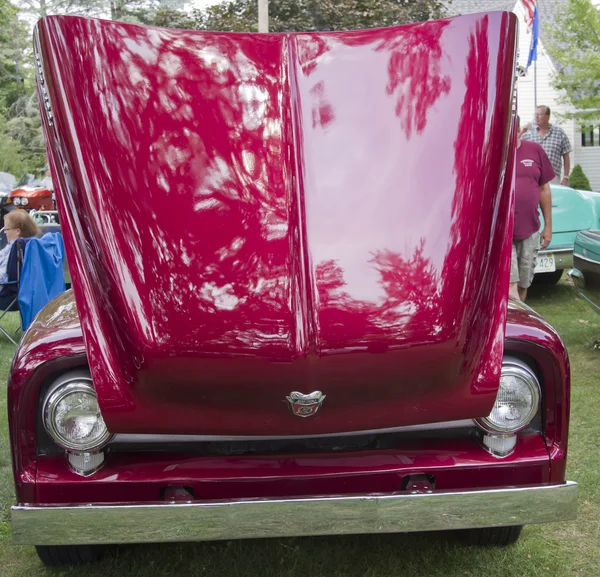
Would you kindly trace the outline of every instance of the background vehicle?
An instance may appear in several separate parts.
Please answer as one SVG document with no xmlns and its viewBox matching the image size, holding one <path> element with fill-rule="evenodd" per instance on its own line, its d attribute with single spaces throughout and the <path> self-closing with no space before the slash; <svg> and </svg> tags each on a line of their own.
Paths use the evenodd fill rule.
<svg viewBox="0 0 600 577">
<path fill-rule="evenodd" d="M 551 184 L 552 200 L 552 241 L 549 247 L 539 252 L 534 283 L 553 284 L 558 282 L 564 270 L 573 267 L 573 249 L 575 237 L 579 231 L 591 230 L 600 228 L 600 193 L 577 190 L 557 184 Z M 540 232 L 544 225 L 542 217 Z"/>
<path fill-rule="evenodd" d="M 580 232 L 576 236 L 574 247 L 573 262 L 574 267 L 569 273 L 581 297 L 589 303 L 596 312 L 600 313 L 600 230 Z"/>
<path fill-rule="evenodd" d="M 28 174 L 23 177 L 15 189 L 10 192 L 9 199 L 13 206 L 27 210 L 39 210 L 43 211 L 50 210 L 55 210 L 55 205 L 53 197 L 53 191 L 48 187 L 48 183 L 36 178 L 32 175 Z"/>
</svg>

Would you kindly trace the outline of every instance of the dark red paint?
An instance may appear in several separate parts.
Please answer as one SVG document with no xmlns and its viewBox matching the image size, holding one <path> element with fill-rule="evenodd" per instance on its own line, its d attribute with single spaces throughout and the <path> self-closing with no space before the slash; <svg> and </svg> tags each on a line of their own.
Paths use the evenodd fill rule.
<svg viewBox="0 0 600 577">
<path fill-rule="evenodd" d="M 312 434 L 372 429 L 487 415 L 496 396 L 502 355 L 507 296 L 512 166 L 507 160 L 517 19 L 507 13 L 493 13 L 387 29 L 319 34 L 251 35 L 162 30 L 114 22 L 67 17 L 43 18 L 38 27 L 38 41 L 55 124 L 47 130 L 69 262 L 93 378 L 107 425 L 115 432 L 145 432 L 268 435 Z M 328 396 L 319 414 L 300 420 L 286 409 L 286 395 L 295 390 L 306 393 L 319 389 Z"/>
<path fill-rule="evenodd" d="M 186 486 L 192 489 L 197 500 L 263 497 L 294 497 L 312 495 L 387 493 L 401 490 L 403 478 L 410 475 L 429 474 L 434 476 L 436 490 L 461 490 L 547 484 L 549 480 L 548 453 L 542 438 L 537 435 L 521 436 L 515 454 L 501 461 L 483 451 L 475 439 L 414 441 L 403 443 L 393 450 L 370 450 L 340 453 L 324 453 L 309 455 L 203 457 L 174 453 L 157 454 L 147 453 L 110 453 L 102 470 L 86 480 L 68 470 L 65 459 L 60 456 L 39 458 L 35 502 L 64 503 L 147 501 L 160 501 L 166 487 Z"/>
</svg>

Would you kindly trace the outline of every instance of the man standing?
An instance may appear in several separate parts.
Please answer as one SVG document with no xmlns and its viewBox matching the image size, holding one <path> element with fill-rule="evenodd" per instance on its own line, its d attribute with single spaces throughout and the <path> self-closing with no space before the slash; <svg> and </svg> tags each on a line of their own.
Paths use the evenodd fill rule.
<svg viewBox="0 0 600 577">
<path fill-rule="evenodd" d="M 535 125 L 531 126 L 527 125 L 526 130 L 523 134 L 522 139 L 539 143 L 546 153 L 552 165 L 556 176 L 553 182 L 568 186 L 568 176 L 570 172 L 570 158 L 569 154 L 572 150 L 569 140 L 565 132 L 559 127 L 550 123 L 550 107 L 542 105 L 536 108 L 535 117 Z M 561 165 L 564 161 L 564 170 L 562 179 L 560 179 L 561 169 Z"/>
<path fill-rule="evenodd" d="M 551 243 L 552 234 L 551 193 L 549 183 L 555 175 L 552 165 L 540 144 L 529 141 L 521 140 L 522 131 L 519 124 L 519 135 L 517 141 L 515 193 L 515 208 L 509 295 L 524 301 L 533 279 L 537 255 L 540 245 L 543 249 Z M 539 232 L 540 224 L 538 207 L 541 208 L 544 219 L 544 228 L 540 236 Z"/>
</svg>

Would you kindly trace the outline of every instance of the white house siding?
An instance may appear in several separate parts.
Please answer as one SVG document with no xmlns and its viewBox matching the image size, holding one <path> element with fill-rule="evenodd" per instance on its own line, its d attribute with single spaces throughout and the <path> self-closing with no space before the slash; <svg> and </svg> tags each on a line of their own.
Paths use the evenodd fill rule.
<svg viewBox="0 0 600 577">
<path fill-rule="evenodd" d="M 589 179 L 592 190 L 600 192 L 600 147 L 581 147 L 580 138 L 575 150 L 576 162 L 581 165 L 585 174 Z"/>
<path fill-rule="evenodd" d="M 558 103 L 558 93 L 550 84 L 555 71 L 553 63 L 544 48 L 543 35 L 546 19 L 552 18 L 561 1 L 538 0 L 542 22 L 542 36 L 538 43 L 538 53 L 536 77 L 537 93 L 536 101 L 538 105 L 548 105 L 552 111 L 551 121 L 562 127 L 570 139 L 573 150 L 571 157 L 571 167 L 579 163 L 588 177 L 593 189 L 600 192 L 600 146 L 592 147 L 581 147 L 581 134 L 574 121 L 560 118 L 560 113 L 566 111 L 565 106 Z M 516 14 L 519 21 L 519 64 L 525 68 L 528 56 L 531 36 L 527 32 L 524 20 L 524 10 L 521 0 L 512 2 L 504 0 L 454 0 L 446 6 L 449 15 L 454 15 L 497 10 L 511 10 Z M 518 79 L 518 88 L 519 112 L 523 123 L 532 121 L 535 107 L 534 96 L 534 67 L 532 63 L 526 77 Z"/>
</svg>

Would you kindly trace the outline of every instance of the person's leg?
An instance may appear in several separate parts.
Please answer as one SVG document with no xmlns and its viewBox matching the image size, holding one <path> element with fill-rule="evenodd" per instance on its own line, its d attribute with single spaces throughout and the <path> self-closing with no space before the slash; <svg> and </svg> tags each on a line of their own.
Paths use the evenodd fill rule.
<svg viewBox="0 0 600 577">
<path fill-rule="evenodd" d="M 511 264 L 510 280 L 509 291 L 509 296 L 515 299 L 519 299 L 518 286 L 519 274 L 517 254 L 516 246 L 514 240 L 512 245 Z"/>
<path fill-rule="evenodd" d="M 539 247 L 539 233 L 535 232 L 531 237 L 523 240 L 518 248 L 519 277 L 518 286 L 519 298 L 524 302 L 527 295 L 527 289 L 532 285 Z"/>
<path fill-rule="evenodd" d="M 520 300 L 524 302 L 526 298 L 528 289 L 518 286 L 518 295 Z"/>
</svg>

